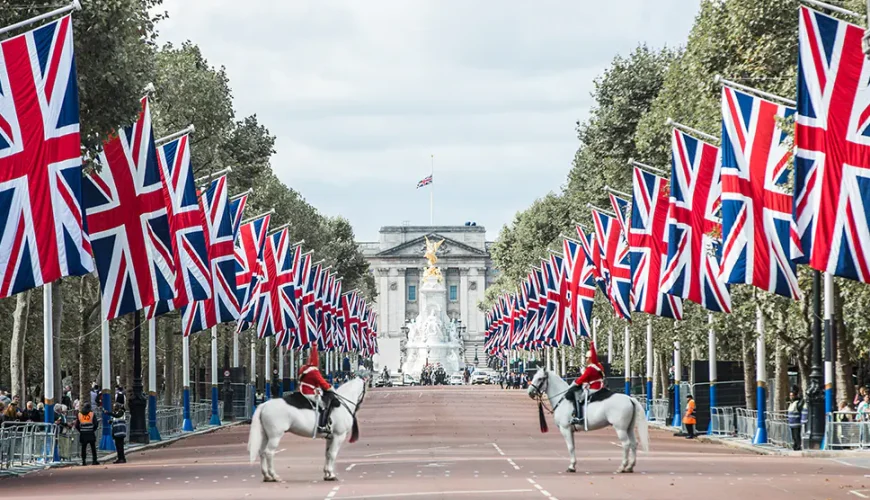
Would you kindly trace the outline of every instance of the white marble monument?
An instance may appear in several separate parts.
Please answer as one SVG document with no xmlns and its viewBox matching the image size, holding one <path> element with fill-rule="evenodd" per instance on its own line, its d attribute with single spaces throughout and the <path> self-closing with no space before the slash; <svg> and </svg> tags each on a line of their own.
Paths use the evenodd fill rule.
<svg viewBox="0 0 870 500">
<path fill-rule="evenodd" d="M 426 251 L 425 256 L 429 262 L 429 267 L 425 270 L 420 291 L 420 307 L 418 316 L 408 324 L 408 340 L 405 346 L 406 352 L 405 361 L 401 368 L 403 372 L 418 377 L 426 365 L 435 366 L 441 364 L 449 375 L 463 368 L 465 364 L 461 358 L 462 343 L 459 337 L 455 321 L 450 321 L 444 309 L 447 299 L 447 293 L 440 270 L 435 265 L 438 259 L 435 253 L 443 241 L 434 244 L 426 238 Z"/>
</svg>

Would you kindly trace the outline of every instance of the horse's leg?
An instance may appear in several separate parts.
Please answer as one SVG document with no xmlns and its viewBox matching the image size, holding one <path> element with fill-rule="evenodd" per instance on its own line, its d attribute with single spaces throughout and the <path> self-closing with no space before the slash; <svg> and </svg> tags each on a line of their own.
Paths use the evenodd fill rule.
<svg viewBox="0 0 870 500">
<path fill-rule="evenodd" d="M 326 439 L 325 462 L 323 471 L 324 473 L 324 481 L 334 481 L 338 479 L 334 472 L 334 467 L 338 452 L 346 434 L 336 434 Z"/>
<path fill-rule="evenodd" d="M 615 472 L 619 473 L 628 472 L 627 468 L 629 460 L 629 454 L 630 444 L 629 433 L 628 431 L 614 426 L 616 430 L 618 439 L 619 439 L 622 446 L 623 455 L 623 459 L 619 469 Z"/>
<path fill-rule="evenodd" d="M 636 463 L 637 447 L 637 441 L 635 431 L 633 427 L 627 431 L 629 440 L 629 461 L 625 471 L 630 473 L 633 472 L 634 467 Z"/>
<path fill-rule="evenodd" d="M 567 446 L 570 458 L 570 462 L 567 471 L 572 473 L 576 471 L 576 464 L 575 445 L 573 428 L 571 426 L 565 427 L 560 426 L 559 429 L 562 434 Z"/>
<path fill-rule="evenodd" d="M 274 456 L 280 443 L 281 435 L 273 437 L 270 436 L 266 445 L 264 452 L 264 459 L 260 459 L 267 464 L 268 478 L 267 482 L 273 482 L 280 481 L 280 478 L 274 470 Z"/>
</svg>

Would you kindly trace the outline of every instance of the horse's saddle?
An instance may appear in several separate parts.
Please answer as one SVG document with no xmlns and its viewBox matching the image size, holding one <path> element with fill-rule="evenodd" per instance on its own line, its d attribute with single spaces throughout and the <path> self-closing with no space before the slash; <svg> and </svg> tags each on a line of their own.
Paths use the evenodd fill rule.
<svg viewBox="0 0 870 500">
<path fill-rule="evenodd" d="M 283 395 L 283 400 L 289 405 L 295 408 L 302 410 L 313 410 L 313 404 L 303 395 L 299 392 L 294 392 L 287 394 Z"/>
<path fill-rule="evenodd" d="M 600 390 L 589 395 L 589 398 L 587 404 L 603 401 L 611 397 L 614 393 L 606 387 Z M 575 391 L 570 391 L 565 394 L 565 399 L 573 402 L 576 399 L 574 398 L 582 396 L 582 391 L 579 390 Z"/>
<path fill-rule="evenodd" d="M 282 399 L 289 405 L 301 410 L 313 410 L 313 405 L 304 395 L 299 392 L 292 392 L 294 393 L 285 394 Z M 336 408 L 340 406 L 341 403 L 337 397 L 333 397 L 329 398 L 324 398 L 324 400 L 328 399 L 331 404 L 332 408 Z"/>
</svg>

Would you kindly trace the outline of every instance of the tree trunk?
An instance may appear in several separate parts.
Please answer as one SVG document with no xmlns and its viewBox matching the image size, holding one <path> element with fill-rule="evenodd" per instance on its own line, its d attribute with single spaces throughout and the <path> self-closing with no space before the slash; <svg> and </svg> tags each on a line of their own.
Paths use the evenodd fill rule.
<svg viewBox="0 0 870 500">
<path fill-rule="evenodd" d="M 837 280 L 835 278 L 833 291 L 834 299 L 834 311 L 835 344 L 833 348 L 835 355 L 835 378 L 836 390 L 834 407 L 837 408 L 840 401 L 853 401 L 855 395 L 853 379 L 853 371 L 851 349 L 853 344 L 852 333 L 843 320 L 843 302 Z"/>
<path fill-rule="evenodd" d="M 751 410 L 756 408 L 756 380 L 753 359 L 754 348 L 752 347 L 754 338 L 754 333 L 744 331 L 742 335 L 743 368 L 744 376 L 744 385 L 746 404 L 746 408 Z"/>
<path fill-rule="evenodd" d="M 788 384 L 788 367 L 787 358 L 785 354 L 781 340 L 777 337 L 775 341 L 775 378 L 774 401 L 774 411 L 785 411 L 787 396 L 789 391 Z"/>
<path fill-rule="evenodd" d="M 657 353 L 659 359 L 659 363 L 660 371 L 659 369 L 660 382 L 661 398 L 664 399 L 668 397 L 669 375 L 669 368 L 667 358 L 665 351 L 661 351 Z"/>
<path fill-rule="evenodd" d="M 175 379 L 174 372 L 175 368 L 174 357 L 174 337 L 171 326 L 164 325 L 163 334 L 163 340 L 164 362 L 163 366 L 164 374 L 164 392 L 163 396 L 164 404 L 171 405 L 173 401 L 173 397 L 175 389 Z"/>
<path fill-rule="evenodd" d="M 31 292 L 29 289 L 28 291 L 19 293 L 16 297 L 16 306 L 13 315 L 13 329 L 10 347 L 10 367 L 11 389 L 13 395 L 18 395 L 23 397 L 22 391 L 23 387 L 23 367 L 22 363 L 23 357 L 23 348 L 27 319 L 28 305 Z"/>
</svg>

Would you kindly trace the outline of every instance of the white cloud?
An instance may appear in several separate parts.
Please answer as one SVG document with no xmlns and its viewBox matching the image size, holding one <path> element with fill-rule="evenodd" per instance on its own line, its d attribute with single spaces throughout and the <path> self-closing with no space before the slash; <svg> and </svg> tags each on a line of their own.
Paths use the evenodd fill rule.
<svg viewBox="0 0 870 500">
<path fill-rule="evenodd" d="M 436 223 L 460 224 L 470 219 L 488 227 L 491 238 L 516 212 L 564 182 L 577 146 L 573 123 L 587 114 L 594 80 L 617 53 L 626 53 L 642 41 L 654 46 L 683 44 L 700 0 L 613 0 L 606 2 L 443 0 L 298 1 L 288 2 L 249 0 L 241 5 L 231 0 L 165 0 L 163 7 L 171 17 L 159 26 L 163 41 L 192 40 L 200 46 L 212 65 L 226 65 L 239 117 L 254 113 L 278 138 L 273 166 L 280 177 L 326 214 L 347 216 L 361 239 L 374 239 L 380 225 L 428 222 L 428 195 L 415 189 L 416 181 L 428 173 L 430 154 L 435 154 Z"/>
</svg>

